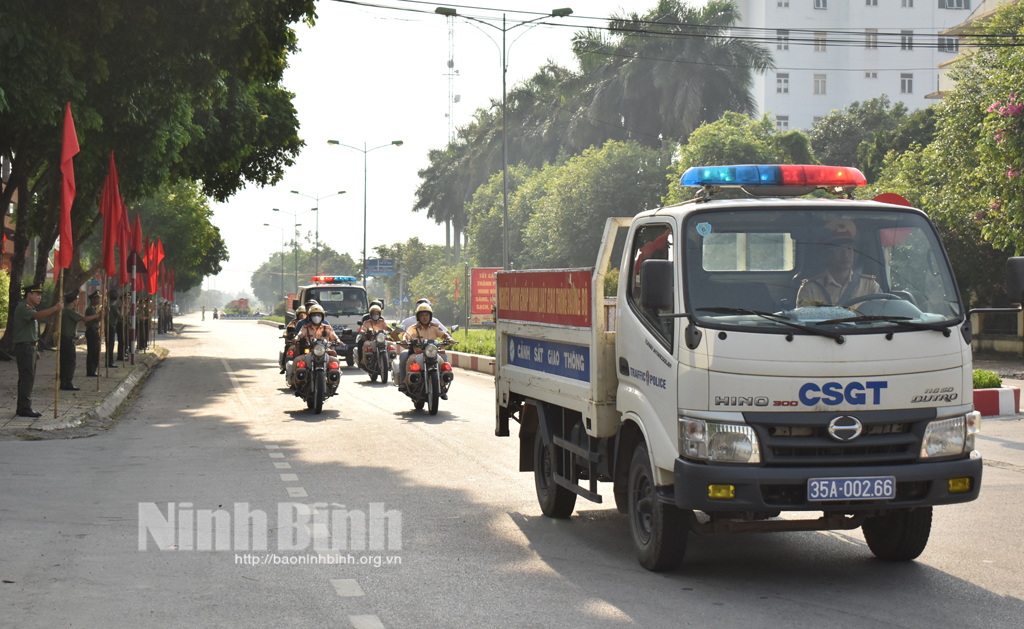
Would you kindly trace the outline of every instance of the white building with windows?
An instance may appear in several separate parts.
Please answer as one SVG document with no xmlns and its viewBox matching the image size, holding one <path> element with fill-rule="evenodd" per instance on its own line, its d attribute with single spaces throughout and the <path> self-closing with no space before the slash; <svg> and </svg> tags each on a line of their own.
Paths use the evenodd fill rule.
<svg viewBox="0 0 1024 629">
<path fill-rule="evenodd" d="M 753 94 L 760 114 L 768 111 L 774 116 L 778 130 L 806 129 L 833 110 L 886 94 L 892 103 L 903 102 L 911 111 L 925 108 L 933 102 L 925 97 L 937 90 L 941 64 L 956 57 L 959 50 L 959 38 L 940 33 L 963 21 L 971 12 L 971 0 L 735 0 L 742 14 L 735 35 L 762 40 L 773 55 L 776 68 L 754 78 Z"/>
</svg>

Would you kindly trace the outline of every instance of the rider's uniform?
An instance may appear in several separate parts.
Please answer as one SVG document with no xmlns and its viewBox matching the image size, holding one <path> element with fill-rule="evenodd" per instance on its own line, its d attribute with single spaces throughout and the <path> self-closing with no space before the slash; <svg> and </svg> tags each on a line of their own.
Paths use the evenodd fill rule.
<svg viewBox="0 0 1024 629">
<path fill-rule="evenodd" d="M 426 326 L 419 322 L 407 329 L 404 336 L 407 341 L 411 341 L 415 340 L 419 341 L 443 339 L 447 338 L 447 333 L 442 328 L 439 322 L 431 320 Z M 402 351 L 400 365 L 400 375 L 399 384 L 404 383 L 407 362 L 410 354 L 409 350 Z M 442 353 L 438 355 L 439 359 L 443 362 L 448 362 Z"/>
</svg>

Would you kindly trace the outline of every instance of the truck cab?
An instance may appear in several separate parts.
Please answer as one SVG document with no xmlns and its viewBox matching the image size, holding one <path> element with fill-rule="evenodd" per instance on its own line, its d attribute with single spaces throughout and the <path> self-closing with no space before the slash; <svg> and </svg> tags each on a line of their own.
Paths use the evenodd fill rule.
<svg viewBox="0 0 1024 629">
<path fill-rule="evenodd" d="M 851 529 L 861 527 L 872 553 L 885 560 L 914 560 L 926 546 L 934 506 L 974 501 L 980 489 L 983 461 L 973 445 L 981 421 L 972 404 L 970 325 L 937 231 L 924 212 L 904 205 L 848 198 L 864 177 L 855 169 L 809 166 L 730 166 L 690 169 L 681 182 L 698 190 L 694 201 L 609 221 L 597 266 L 590 270 L 590 328 L 539 321 L 514 309 L 512 286 L 531 287 L 553 270 L 498 274 L 497 434 L 506 434 L 509 417 L 521 422 L 520 470 L 534 471 L 539 501 L 547 516 L 568 517 L 578 495 L 600 502 L 596 482 L 611 481 L 617 506 L 627 516 L 640 563 L 651 570 L 670 569 L 681 562 L 690 533 Z M 522 344 L 569 344 L 588 357 L 586 384 L 540 370 L 511 351 Z M 603 276 L 616 240 L 622 249 L 614 322 L 602 320 Z M 723 187 L 739 187 L 775 198 L 714 199 Z M 791 198 L 820 188 L 846 198 Z"/>
<path fill-rule="evenodd" d="M 324 275 L 311 278 L 311 284 L 299 287 L 296 298 L 292 303 L 292 310 L 287 314 L 294 319 L 294 310 L 311 299 L 316 300 L 325 311 L 325 321 L 331 325 L 335 332 L 346 345 L 345 350 L 339 350 L 339 355 L 344 355 L 348 366 L 353 366 L 355 361 L 353 353 L 356 335 L 363 315 L 368 312 L 368 304 L 365 290 L 353 276 Z"/>
</svg>

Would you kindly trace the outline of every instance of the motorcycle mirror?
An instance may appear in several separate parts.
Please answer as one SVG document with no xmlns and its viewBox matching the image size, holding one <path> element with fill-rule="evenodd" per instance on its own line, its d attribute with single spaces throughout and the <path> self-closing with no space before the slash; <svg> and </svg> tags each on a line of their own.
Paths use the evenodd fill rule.
<svg viewBox="0 0 1024 629">
<path fill-rule="evenodd" d="M 452 332 L 457 332 L 460 328 L 460 326 L 458 325 L 454 325 L 451 329 Z"/>
<path fill-rule="evenodd" d="M 279 324 L 278 327 L 279 330 L 283 330 L 287 327 L 283 324 Z"/>
</svg>

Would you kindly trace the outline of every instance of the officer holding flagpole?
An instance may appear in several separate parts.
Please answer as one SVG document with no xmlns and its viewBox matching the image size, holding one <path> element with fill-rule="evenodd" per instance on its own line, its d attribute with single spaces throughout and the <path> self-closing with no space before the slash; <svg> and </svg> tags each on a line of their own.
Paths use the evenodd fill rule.
<svg viewBox="0 0 1024 629">
<path fill-rule="evenodd" d="M 37 347 L 39 336 L 39 321 L 61 310 L 65 303 L 59 297 L 54 305 L 44 310 L 37 310 L 42 298 L 42 285 L 37 283 L 27 286 L 23 289 L 24 299 L 17 307 L 11 316 L 15 354 L 18 369 L 17 416 L 35 418 L 42 416 L 32 409 L 32 393 L 34 386 L 36 363 L 38 358 Z"/>
</svg>

